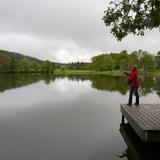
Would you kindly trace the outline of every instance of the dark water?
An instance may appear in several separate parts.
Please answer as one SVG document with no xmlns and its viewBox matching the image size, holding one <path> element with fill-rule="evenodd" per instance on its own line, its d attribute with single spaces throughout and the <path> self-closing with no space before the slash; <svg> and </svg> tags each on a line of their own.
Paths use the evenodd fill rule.
<svg viewBox="0 0 160 160">
<path fill-rule="evenodd" d="M 0 78 L 0 159 L 5 160 L 89 160 L 109 160 L 126 159 L 131 160 L 140 159 L 159 159 L 159 145 L 148 144 L 144 146 L 128 125 L 120 125 L 121 121 L 120 103 L 127 103 L 128 97 L 128 91 L 127 82 L 125 77 L 93 76 L 79 76 L 57 77 L 50 77 L 46 75 L 1 75 Z M 156 78 L 148 78 L 146 77 L 140 80 L 141 86 L 140 92 L 141 96 L 140 101 L 142 103 L 160 103 L 160 79 Z"/>
</svg>

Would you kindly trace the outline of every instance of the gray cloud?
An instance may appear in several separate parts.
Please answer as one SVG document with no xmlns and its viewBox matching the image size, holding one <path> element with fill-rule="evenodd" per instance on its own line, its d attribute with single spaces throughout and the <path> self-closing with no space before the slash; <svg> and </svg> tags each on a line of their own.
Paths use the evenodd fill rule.
<svg viewBox="0 0 160 160">
<path fill-rule="evenodd" d="M 56 61 L 66 62 L 73 61 L 88 61 L 93 56 L 101 52 L 105 52 L 118 51 L 125 49 L 129 50 L 142 49 L 148 50 L 152 52 L 155 52 L 159 50 L 159 46 L 160 38 L 158 31 L 147 32 L 147 34 L 143 37 L 136 37 L 131 35 L 126 38 L 121 42 L 117 42 L 115 38 L 109 33 L 109 28 L 106 28 L 101 20 L 103 16 L 103 12 L 106 6 L 106 0 L 59 0 L 0 0 L 0 48 L 25 53 L 31 56 L 37 57 L 43 59 L 48 59 Z"/>
</svg>

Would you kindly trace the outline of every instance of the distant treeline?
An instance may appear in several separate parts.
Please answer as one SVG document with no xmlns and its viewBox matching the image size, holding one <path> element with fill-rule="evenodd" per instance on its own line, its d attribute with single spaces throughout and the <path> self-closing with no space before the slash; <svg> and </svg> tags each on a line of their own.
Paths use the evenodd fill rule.
<svg viewBox="0 0 160 160">
<path fill-rule="evenodd" d="M 91 69 L 100 70 L 98 71 L 111 70 L 125 70 L 132 69 L 130 68 L 134 65 L 136 65 L 138 69 L 141 69 L 145 71 L 151 71 L 156 69 L 160 69 L 160 50 L 158 53 L 154 54 L 148 53 L 150 52 L 140 50 L 138 51 L 134 51 L 130 53 L 128 53 L 125 49 L 123 52 L 117 53 L 103 54 L 93 57 L 90 66 Z"/>
<path fill-rule="evenodd" d="M 90 63 L 82 62 L 71 62 L 73 63 L 63 64 L 62 64 L 55 68 L 58 68 L 56 69 L 67 70 L 89 70 L 90 68 Z"/>
<path fill-rule="evenodd" d="M 117 70 L 130 70 L 134 64 L 135 65 L 136 65 L 138 69 L 140 69 L 146 72 L 160 69 L 160 50 L 159 52 L 155 54 L 140 50 L 129 53 L 125 50 L 122 51 L 118 53 L 110 53 L 102 54 L 92 57 L 90 63 L 79 62 L 66 64 L 61 65 L 58 67 L 62 70 L 73 70 L 94 70 L 98 71 Z"/>
<path fill-rule="evenodd" d="M 132 65 L 136 65 L 138 69 L 140 69 L 146 72 L 160 69 L 160 51 L 155 54 L 149 53 L 150 52 L 140 50 L 129 53 L 125 50 L 120 52 L 121 53 L 110 53 L 102 54 L 92 57 L 90 63 L 83 62 L 67 63 L 69 64 L 54 63 L 48 60 L 44 61 L 34 58 L 15 53 L 0 50 L 0 72 L 21 73 L 32 73 L 36 72 L 45 73 L 53 73 L 55 69 L 60 69 L 61 71 L 66 70 L 95 70 L 99 71 L 116 70 L 130 70 L 132 66 Z"/>
<path fill-rule="evenodd" d="M 47 60 L 45 61 L 38 60 L 38 59 L 27 56 L 22 55 L 20 54 L 4 51 L 0 51 L 0 72 L 3 73 L 32 73 L 36 72 L 47 73 L 52 73 L 54 71 L 55 67 L 54 63 Z"/>
</svg>

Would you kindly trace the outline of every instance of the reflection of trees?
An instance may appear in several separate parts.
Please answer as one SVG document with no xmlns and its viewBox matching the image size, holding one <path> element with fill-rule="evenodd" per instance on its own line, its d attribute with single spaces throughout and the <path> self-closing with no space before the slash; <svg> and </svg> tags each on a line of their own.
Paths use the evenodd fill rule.
<svg viewBox="0 0 160 160">
<path fill-rule="evenodd" d="M 97 89 L 100 90 L 115 91 L 117 91 L 121 93 L 122 94 L 126 94 L 127 90 L 128 90 L 127 81 L 126 77 L 119 77 L 103 76 L 95 76 L 97 77 L 93 77 L 90 79 L 92 82 L 92 87 Z"/>
<path fill-rule="evenodd" d="M 57 75 L 56 78 L 66 78 L 66 76 L 69 80 L 74 81 L 80 81 L 91 80 L 89 79 L 93 76 L 89 75 Z"/>
<path fill-rule="evenodd" d="M 154 92 L 152 91 L 156 91 L 157 95 L 159 95 L 160 97 L 160 78 L 156 77 L 142 77 L 144 78 L 140 79 L 141 89 L 142 95 L 145 96 L 148 94 Z"/>
<path fill-rule="evenodd" d="M 77 80 L 75 81 L 79 81 L 90 80 L 92 83 L 92 87 L 99 90 L 114 91 L 118 91 L 123 94 L 127 94 L 126 93 L 128 89 L 127 83 L 127 79 L 126 77 L 122 77 L 118 76 L 118 77 L 113 76 L 109 76 L 93 75 L 71 75 L 67 76 L 68 79 L 73 81 Z M 67 77 L 65 76 L 58 76 L 62 78 Z"/>
<path fill-rule="evenodd" d="M 142 95 L 144 96 L 154 91 L 154 88 L 156 88 L 155 85 L 156 87 L 155 78 L 151 77 L 144 77 L 140 79 L 140 83 Z"/>
<path fill-rule="evenodd" d="M 118 91 L 122 94 L 126 94 L 126 93 L 128 89 L 127 82 L 127 78 L 125 77 L 119 77 L 121 76 L 116 77 L 111 76 L 91 75 L 85 75 L 87 76 L 81 75 L 68 75 L 67 77 L 69 80 L 76 81 L 74 80 L 79 81 L 90 80 L 92 83 L 92 87 L 99 90 L 114 91 Z M 59 76 L 59 77 L 63 78 L 67 76 Z"/>
<path fill-rule="evenodd" d="M 67 75 L 67 77 L 70 80 L 75 81 L 73 80 L 79 81 L 90 80 L 92 83 L 92 87 L 99 90 L 113 91 L 117 91 L 121 93 L 122 94 L 126 94 L 126 93 L 129 89 L 129 87 L 127 85 L 127 78 L 125 77 L 116 76 L 112 76 L 90 75 L 85 76 L 83 75 Z M 159 96 L 160 96 L 160 80 L 159 78 L 151 77 L 142 77 L 139 79 L 140 83 L 140 90 L 142 95 L 145 96 L 150 93 L 154 91 L 156 91 Z M 62 78 L 66 77 L 65 75 L 64 75 L 62 76 L 58 76 Z"/>
<path fill-rule="evenodd" d="M 87 76 L 81 75 L 79 76 L 75 75 L 66 76 L 69 78 L 67 79 L 79 81 L 90 80 L 92 83 L 92 87 L 99 90 L 113 91 L 117 91 L 121 93 L 122 94 L 126 94 L 126 93 L 129 89 L 129 87 L 127 85 L 127 79 L 126 77 L 122 77 L 118 76 L 117 77 L 113 76 L 104 76 L 96 75 L 98 76 L 93 75 Z M 160 96 L 160 78 L 150 77 L 141 77 L 139 78 L 140 84 L 140 90 L 142 95 L 145 96 L 148 94 L 154 92 L 152 91 L 156 91 L 159 96 Z M 64 75 L 63 77 L 65 77 Z"/>
<path fill-rule="evenodd" d="M 56 78 L 63 78 L 67 77 L 69 80 L 76 81 L 81 81 L 90 80 L 92 83 L 92 87 L 98 90 L 111 91 L 117 91 L 121 93 L 122 94 L 126 94 L 129 88 L 127 84 L 127 78 L 118 76 L 119 77 L 111 76 L 89 75 L 70 75 L 52 76 L 52 77 L 48 74 L 1 74 L 0 79 L 0 92 L 2 92 L 8 89 L 20 87 L 33 83 L 35 83 L 41 80 L 44 80 L 45 83 L 48 84 Z M 142 77 L 144 78 L 140 78 L 141 94 L 144 96 L 154 91 L 160 96 L 160 78 L 150 77 Z"/>
<path fill-rule="evenodd" d="M 127 81 L 126 77 L 117 77 L 101 76 L 97 76 L 97 77 L 90 78 L 91 82 L 92 80 L 92 87 L 100 90 L 117 91 L 123 94 L 127 94 L 126 93 L 129 88 L 128 86 L 127 88 Z M 148 94 L 154 92 L 152 91 L 156 91 L 159 96 L 160 96 L 160 78 L 150 77 L 142 77 L 139 79 L 140 83 L 141 93 L 144 97 L 145 96 Z"/>
<path fill-rule="evenodd" d="M 48 74 L 44 75 L 46 74 L 1 74 L 0 79 L 0 92 L 4 92 L 6 90 L 14 88 L 22 87 L 30 84 L 35 83 L 41 80 L 44 80 L 48 85 L 50 82 L 51 78 Z M 54 77 L 52 77 L 52 81 L 54 81 Z"/>
</svg>

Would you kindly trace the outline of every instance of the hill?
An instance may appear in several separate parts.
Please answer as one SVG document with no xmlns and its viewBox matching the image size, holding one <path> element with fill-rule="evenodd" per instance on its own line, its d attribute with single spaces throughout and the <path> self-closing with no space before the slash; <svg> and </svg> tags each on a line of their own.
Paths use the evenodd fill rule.
<svg viewBox="0 0 160 160">
<path fill-rule="evenodd" d="M 89 63 L 84 62 L 80 62 L 64 63 L 53 62 L 46 60 L 42 60 L 32 57 L 22 54 L 19 53 L 2 50 L 0 50 L 0 72 L 35 72 L 39 71 L 38 72 L 42 71 L 42 68 L 48 67 L 49 69 L 49 65 L 52 66 L 50 65 L 54 66 L 55 69 L 59 69 L 64 70 L 68 69 L 77 70 L 84 70 L 89 69 Z M 17 67 L 12 67 L 15 66 Z M 12 69 L 15 68 L 17 69 Z"/>
<path fill-rule="evenodd" d="M 6 51 L 4 50 L 0 50 L 0 73 L 38 73 L 49 73 L 53 72 L 55 68 L 55 64 L 52 62 L 48 60 L 40 60 L 36 58 L 32 57 L 17 53 L 13 52 Z"/>
<path fill-rule="evenodd" d="M 37 62 L 41 62 L 43 61 L 36 58 L 24 55 L 24 54 L 17 53 L 3 50 L 0 50 L 0 54 L 6 55 L 11 58 L 15 58 L 16 60 L 20 60 L 24 58 L 25 58 L 31 61 Z"/>
</svg>

